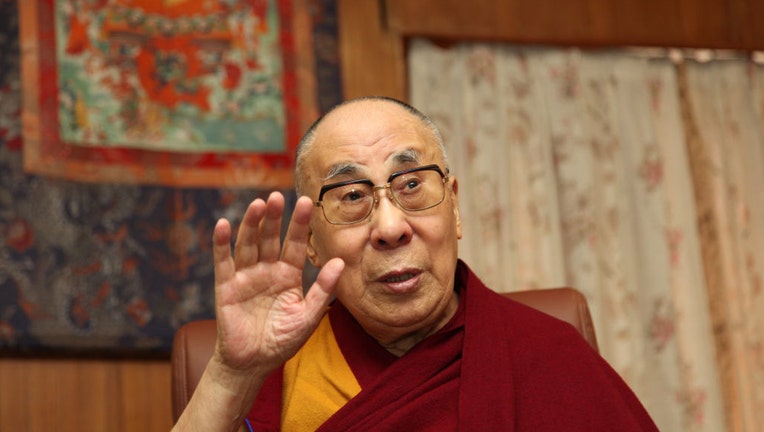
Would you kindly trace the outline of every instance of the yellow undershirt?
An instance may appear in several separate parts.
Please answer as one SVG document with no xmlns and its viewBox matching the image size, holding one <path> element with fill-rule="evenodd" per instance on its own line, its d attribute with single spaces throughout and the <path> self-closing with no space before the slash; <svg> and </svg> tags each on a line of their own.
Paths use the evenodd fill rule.
<svg viewBox="0 0 764 432">
<path fill-rule="evenodd" d="M 313 334 L 293 358 L 286 362 L 284 367 L 282 413 L 281 422 L 283 431 L 295 432 L 314 431 L 346 403 L 360 392 L 361 388 L 342 354 L 333 334 L 328 314 L 326 314 Z"/>
</svg>

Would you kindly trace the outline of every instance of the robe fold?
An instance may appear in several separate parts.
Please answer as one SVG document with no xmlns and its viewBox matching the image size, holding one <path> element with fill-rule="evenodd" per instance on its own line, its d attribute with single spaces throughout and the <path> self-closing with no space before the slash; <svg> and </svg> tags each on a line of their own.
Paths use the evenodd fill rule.
<svg viewBox="0 0 764 432">
<path fill-rule="evenodd" d="M 393 356 L 370 337 L 341 304 L 335 303 L 328 313 L 331 329 L 344 358 L 362 389 L 326 420 L 318 431 L 356 430 L 361 431 L 603 431 L 657 431 L 656 427 L 639 401 L 617 373 L 586 342 L 573 327 L 566 323 L 508 299 L 486 288 L 464 263 L 458 261 L 455 287 L 459 296 L 459 306 L 456 314 L 446 326 L 422 341 L 400 358 Z M 282 401 L 283 368 L 266 381 L 248 417 L 256 432 L 278 430 Z"/>
</svg>

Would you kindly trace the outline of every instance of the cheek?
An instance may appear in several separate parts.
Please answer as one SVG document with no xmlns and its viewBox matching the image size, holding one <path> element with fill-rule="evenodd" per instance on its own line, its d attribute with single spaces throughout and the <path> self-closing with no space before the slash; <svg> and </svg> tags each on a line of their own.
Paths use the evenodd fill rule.
<svg viewBox="0 0 764 432">
<path fill-rule="evenodd" d="M 429 221 L 418 227 L 421 234 L 427 241 L 435 243 L 440 243 L 444 246 L 449 246 L 461 237 L 461 225 L 456 212 L 449 210 L 448 213 L 443 213 L 438 217 L 434 217 Z"/>
<path fill-rule="evenodd" d="M 364 247 L 367 243 L 367 238 L 359 228 L 364 228 L 361 226 L 356 227 L 346 227 L 338 229 L 332 229 L 332 228 L 314 231 L 312 239 L 315 251 L 320 261 L 324 263 L 333 258 L 337 257 L 342 258 L 346 265 L 346 273 L 347 267 L 361 261 Z"/>
<path fill-rule="evenodd" d="M 448 278 L 452 277 L 451 269 L 453 264 L 458 256 L 458 243 L 460 236 L 460 228 L 458 222 L 451 218 L 440 218 L 441 223 L 433 223 L 426 228 L 427 236 L 422 234 L 424 242 L 435 272 L 438 278 Z"/>
</svg>

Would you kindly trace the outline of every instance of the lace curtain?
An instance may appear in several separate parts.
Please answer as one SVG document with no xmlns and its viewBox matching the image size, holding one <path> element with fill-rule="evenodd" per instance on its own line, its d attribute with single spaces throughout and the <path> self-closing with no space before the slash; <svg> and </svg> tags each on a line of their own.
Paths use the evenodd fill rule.
<svg viewBox="0 0 764 432">
<path fill-rule="evenodd" d="M 762 287 L 764 254 L 764 68 L 744 59 L 675 65 L 668 58 L 650 59 L 625 52 L 599 52 L 468 43 L 445 49 L 417 39 L 408 54 L 412 104 L 431 115 L 445 136 L 451 171 L 457 176 L 464 233 L 459 255 L 497 292 L 567 285 L 581 289 L 590 303 L 602 354 L 629 383 L 663 431 L 755 431 L 764 426 L 764 302 Z"/>
</svg>

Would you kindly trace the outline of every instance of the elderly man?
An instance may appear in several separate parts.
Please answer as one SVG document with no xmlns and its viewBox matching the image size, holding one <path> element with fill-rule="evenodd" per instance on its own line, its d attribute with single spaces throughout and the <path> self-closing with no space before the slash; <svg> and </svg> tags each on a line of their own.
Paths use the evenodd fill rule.
<svg viewBox="0 0 764 432">
<path fill-rule="evenodd" d="M 346 101 L 315 122 L 298 147 L 296 182 L 299 195 L 283 245 L 279 237 L 285 199 L 278 193 L 251 203 L 239 229 L 233 254 L 230 247 L 232 231 L 228 221 L 219 220 L 214 233 L 215 283 L 218 336 L 215 351 L 186 410 L 176 424 L 176 430 L 229 431 L 238 429 L 307 431 L 370 430 L 408 431 L 429 430 L 507 430 L 532 431 L 657 430 L 646 411 L 617 374 L 566 324 L 504 298 L 487 289 L 457 256 L 457 240 L 462 236 L 458 200 L 458 182 L 450 173 L 439 132 L 428 118 L 410 106 L 388 98 L 374 97 Z M 320 271 L 315 282 L 303 298 L 302 271 L 306 256 Z"/>
</svg>

